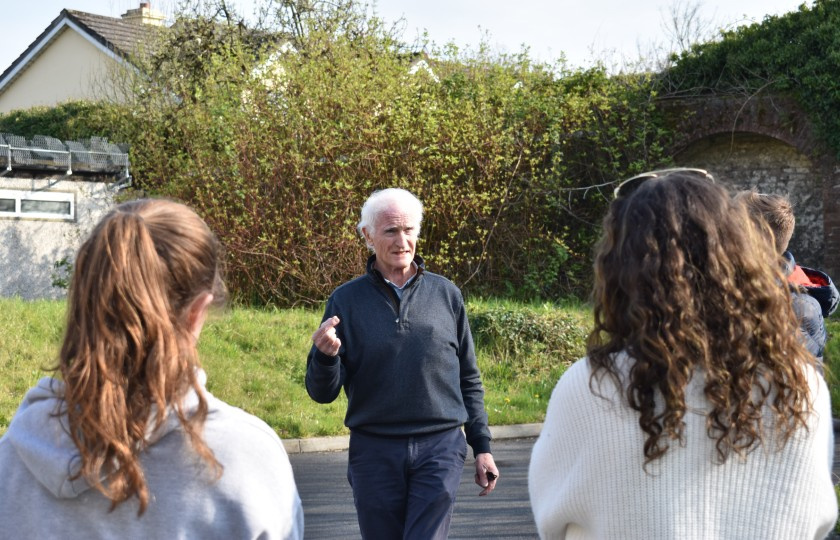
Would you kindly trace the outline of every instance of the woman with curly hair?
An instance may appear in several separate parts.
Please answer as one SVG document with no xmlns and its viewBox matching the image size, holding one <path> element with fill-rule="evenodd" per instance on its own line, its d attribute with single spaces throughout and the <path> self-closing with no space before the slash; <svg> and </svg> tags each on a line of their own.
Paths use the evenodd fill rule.
<svg viewBox="0 0 840 540">
<path fill-rule="evenodd" d="M 0 521 L 4 538 L 302 538 L 303 514 L 288 457 L 278 436 L 262 421 L 213 397 L 206 389 L 196 347 L 209 306 L 222 303 L 226 292 L 220 274 L 221 246 L 202 219 L 185 205 L 163 200 L 143 200 L 123 203 L 102 219 L 78 252 L 68 300 L 68 318 L 57 369 L 61 378 L 44 378 L 27 394 L 0 443 Z"/>
<path fill-rule="evenodd" d="M 837 505 L 831 481 L 833 438 L 828 388 L 813 366 L 815 362 L 799 339 L 790 299 L 770 238 L 755 228 L 742 202 L 736 201 L 703 170 L 687 169 L 647 173 L 621 184 L 604 222 L 595 260 L 594 326 L 588 341 L 588 356 L 567 369 L 552 394 L 542 432 L 534 447 L 529 472 L 529 490 L 536 523 L 542 538 L 740 538 L 785 539 L 824 538 L 836 521 Z"/>
</svg>

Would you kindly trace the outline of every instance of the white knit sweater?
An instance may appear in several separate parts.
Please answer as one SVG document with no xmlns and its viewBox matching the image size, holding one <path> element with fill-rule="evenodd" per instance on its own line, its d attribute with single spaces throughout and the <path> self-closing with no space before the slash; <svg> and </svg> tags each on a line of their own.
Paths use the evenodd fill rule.
<svg viewBox="0 0 840 540">
<path fill-rule="evenodd" d="M 811 417 L 808 431 L 801 430 L 778 452 L 772 442 L 755 449 L 743 460 L 734 455 L 723 464 L 717 463 L 714 440 L 708 437 L 705 426 L 707 402 L 704 397 L 702 376 L 696 376 L 685 390 L 689 411 L 685 418 L 685 446 L 673 443 L 663 457 L 654 461 L 643 471 L 643 433 L 638 424 L 638 415 L 619 397 L 610 377 L 605 377 L 599 391 L 609 399 L 603 399 L 590 392 L 590 368 L 586 359 L 576 362 L 561 378 L 553 391 L 542 432 L 534 447 L 529 470 L 529 492 L 534 515 L 541 538 L 652 539 L 823 539 L 831 530 L 837 517 L 837 504 L 831 480 L 833 436 L 829 394 L 824 380 L 809 368 L 815 413 Z"/>
</svg>

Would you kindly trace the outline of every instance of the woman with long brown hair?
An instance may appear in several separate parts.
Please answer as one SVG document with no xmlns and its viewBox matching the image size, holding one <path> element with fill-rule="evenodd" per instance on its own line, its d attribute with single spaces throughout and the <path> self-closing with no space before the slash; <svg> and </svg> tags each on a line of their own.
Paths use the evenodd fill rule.
<svg viewBox="0 0 840 540">
<path fill-rule="evenodd" d="M 0 444 L 0 521 L 5 538 L 301 538 L 303 533 L 302 512 L 289 460 L 277 435 L 262 421 L 213 397 L 206 389 L 196 346 L 209 307 L 224 302 L 225 290 L 220 274 L 221 246 L 202 219 L 185 205 L 163 200 L 142 200 L 120 204 L 101 221 L 78 251 L 69 295 L 67 325 L 57 367 L 60 378 L 44 378 L 28 393 Z"/>
<path fill-rule="evenodd" d="M 588 344 L 588 357 L 572 365 L 559 381 L 551 397 L 542 433 L 534 446 L 529 474 L 529 491 L 538 529 L 542 538 L 822 538 L 831 530 L 838 513 L 831 480 L 832 424 L 828 390 L 802 343 L 773 245 L 753 225 L 745 208 L 703 170 L 677 170 L 648 173 L 621 184 L 606 217 L 595 260 L 594 325 Z"/>
</svg>

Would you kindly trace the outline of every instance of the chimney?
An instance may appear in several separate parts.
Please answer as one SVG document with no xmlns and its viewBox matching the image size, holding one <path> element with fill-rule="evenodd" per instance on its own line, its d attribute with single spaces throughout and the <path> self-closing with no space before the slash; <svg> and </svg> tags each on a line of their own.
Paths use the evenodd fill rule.
<svg viewBox="0 0 840 540">
<path fill-rule="evenodd" d="M 120 17 L 125 21 L 140 24 L 146 24 L 156 26 L 164 26 L 165 15 L 162 13 L 151 8 L 150 2 L 140 2 L 138 9 L 130 9 Z"/>
</svg>

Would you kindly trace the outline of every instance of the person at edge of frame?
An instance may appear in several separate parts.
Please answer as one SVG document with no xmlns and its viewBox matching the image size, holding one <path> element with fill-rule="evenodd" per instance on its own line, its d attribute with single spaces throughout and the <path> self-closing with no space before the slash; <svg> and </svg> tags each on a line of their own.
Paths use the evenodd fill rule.
<svg viewBox="0 0 840 540">
<path fill-rule="evenodd" d="M 647 172 L 620 184 L 603 222 L 602 235 L 595 252 L 593 302 L 594 323 L 587 345 L 587 355 L 567 369 L 555 386 L 529 465 L 529 495 L 538 531 L 542 539 L 574 538 L 668 540 L 744 539 L 823 539 L 833 528 L 839 511 L 832 481 L 833 431 L 829 391 L 800 335 L 776 249 L 750 218 L 746 207 L 700 168 Z"/>
<path fill-rule="evenodd" d="M 264 421 L 208 393 L 197 346 L 209 308 L 223 304 L 227 293 L 222 277 L 223 247 L 202 219 L 186 205 L 162 199 L 140 199 L 119 204 L 99 222 L 78 251 L 68 296 L 66 328 L 56 367 L 59 377 L 44 377 L 28 391 L 0 444 L 0 538 L 39 538 L 83 539 L 112 538 L 145 540 L 151 538 L 206 539 L 303 539 L 304 515 L 290 462 L 280 438 Z"/>
<path fill-rule="evenodd" d="M 796 222 L 792 205 L 786 196 L 746 190 L 736 193 L 735 198 L 745 204 L 752 218 L 759 220 L 758 225 L 770 235 L 778 253 L 782 259 L 782 266 L 791 294 L 794 311 L 798 319 L 806 347 L 817 359 L 817 369 L 823 374 L 824 351 L 828 338 L 825 319 L 835 311 L 840 301 L 840 295 L 829 275 L 819 270 L 798 265 L 789 249 L 789 243 L 794 231 Z"/>
</svg>

